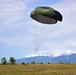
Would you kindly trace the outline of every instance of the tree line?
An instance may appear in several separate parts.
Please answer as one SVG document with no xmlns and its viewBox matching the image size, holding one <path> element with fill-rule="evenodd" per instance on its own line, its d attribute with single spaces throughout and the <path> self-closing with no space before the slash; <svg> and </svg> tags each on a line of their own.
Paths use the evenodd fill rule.
<svg viewBox="0 0 76 75">
<path fill-rule="evenodd" d="M 7 61 L 6 57 L 3 57 L 1 58 L 1 63 L 2 65 L 5 65 L 5 64 L 13 64 L 13 65 L 16 64 L 16 59 L 14 57 L 11 57 L 9 58 L 9 61 Z M 36 63 L 35 61 L 33 61 L 31 63 L 27 63 L 27 64 L 44 64 L 42 61 L 41 63 Z M 71 64 L 71 62 L 65 63 L 64 62 L 59 62 L 58 64 Z M 55 63 L 50 63 L 49 61 L 47 64 L 55 64 Z M 25 62 L 22 62 L 21 64 L 26 64 Z M 57 63 L 56 64 L 57 64 Z"/>
</svg>

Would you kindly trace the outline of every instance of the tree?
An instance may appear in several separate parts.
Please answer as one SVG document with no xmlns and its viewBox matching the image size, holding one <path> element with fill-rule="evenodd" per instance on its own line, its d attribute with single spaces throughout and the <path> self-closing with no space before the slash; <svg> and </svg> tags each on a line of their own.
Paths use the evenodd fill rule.
<svg viewBox="0 0 76 75">
<path fill-rule="evenodd" d="M 32 61 L 31 64 L 35 64 L 35 61 Z"/>
<path fill-rule="evenodd" d="M 1 60 L 3 65 L 7 63 L 7 60 L 4 56 Z"/>
<path fill-rule="evenodd" d="M 24 65 L 27 63 L 23 62 L 21 63 Z"/>
<path fill-rule="evenodd" d="M 14 57 L 10 57 L 10 62 L 11 64 L 15 64 L 16 61 Z"/>
<path fill-rule="evenodd" d="M 43 64 L 43 62 L 42 62 L 39 64 Z"/>
</svg>

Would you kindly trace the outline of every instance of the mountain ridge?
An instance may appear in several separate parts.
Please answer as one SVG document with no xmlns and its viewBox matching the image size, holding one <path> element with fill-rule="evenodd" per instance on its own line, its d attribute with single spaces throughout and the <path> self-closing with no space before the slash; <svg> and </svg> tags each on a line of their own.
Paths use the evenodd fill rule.
<svg viewBox="0 0 76 75">
<path fill-rule="evenodd" d="M 20 63 L 24 62 L 27 63 L 31 63 L 33 61 L 36 63 L 42 63 L 40 62 L 46 63 L 50 62 L 51 63 L 59 63 L 60 62 L 67 63 L 71 62 L 69 63 L 76 63 L 76 59 L 75 61 L 76 57 L 76 54 L 73 54 L 69 55 L 64 55 L 55 57 L 47 56 L 40 56 L 30 57 L 18 59 L 17 58 L 16 63 Z"/>
</svg>

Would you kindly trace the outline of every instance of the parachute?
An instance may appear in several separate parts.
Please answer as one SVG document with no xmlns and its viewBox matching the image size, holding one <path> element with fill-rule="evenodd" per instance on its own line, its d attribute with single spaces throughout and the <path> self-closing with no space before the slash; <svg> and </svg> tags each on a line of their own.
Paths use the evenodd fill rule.
<svg viewBox="0 0 76 75">
<path fill-rule="evenodd" d="M 53 8 L 50 7 L 40 6 L 35 8 L 35 10 L 31 12 L 30 17 L 38 22 L 42 23 L 42 24 L 46 24 L 46 25 L 53 25 L 53 24 L 56 24 L 59 21 L 61 22 L 62 21 L 62 16 L 61 13 L 56 10 L 54 10 Z M 47 34 L 47 28 L 44 30 L 44 29 L 41 29 L 41 28 L 43 28 L 43 27 L 45 28 L 44 25 L 43 25 L 43 27 L 39 26 L 40 28 L 37 28 L 37 36 L 35 40 L 35 50 L 37 52 L 37 51 L 40 47 L 43 42 L 43 40 L 44 40 L 45 36 Z M 40 44 L 37 44 L 38 43 L 41 36 L 42 41 L 40 40 Z M 46 31 L 46 32 L 43 32 L 43 31 Z M 40 29 L 38 30 L 38 29 Z M 38 26 L 37 26 L 38 27 Z M 43 30 L 43 31 L 42 31 Z M 39 38 L 39 39 L 38 38 Z M 38 46 L 37 45 L 38 45 Z"/>
<path fill-rule="evenodd" d="M 31 17 L 32 18 L 37 21 L 41 23 L 48 24 L 54 24 L 58 22 L 56 21 L 62 21 L 62 16 L 58 11 L 53 9 L 54 8 L 48 7 L 36 7 L 34 11 L 32 11 L 30 15 Z"/>
</svg>

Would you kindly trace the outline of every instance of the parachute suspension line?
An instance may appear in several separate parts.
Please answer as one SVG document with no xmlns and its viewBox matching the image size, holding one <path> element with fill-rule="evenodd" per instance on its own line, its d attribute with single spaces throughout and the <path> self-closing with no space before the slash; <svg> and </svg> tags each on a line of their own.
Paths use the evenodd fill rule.
<svg viewBox="0 0 76 75">
<path fill-rule="evenodd" d="M 34 38 L 35 46 L 35 54 L 43 44 L 45 41 L 49 33 L 52 31 L 52 27 L 51 26 L 45 25 L 37 25 L 36 29 L 36 33 Z M 49 29 L 50 26 L 51 29 L 51 30 L 47 30 Z"/>
<path fill-rule="evenodd" d="M 52 30 L 53 29 L 50 27 L 51 26 L 47 26 L 49 25 L 45 26 L 44 30 L 42 34 L 44 34 L 42 36 L 42 40 L 40 45 L 44 45 L 42 44 L 46 41 L 47 37 Z M 49 30 L 49 27 L 51 28 L 51 30 Z M 45 30 L 45 28 L 46 28 L 46 29 Z"/>
<path fill-rule="evenodd" d="M 37 25 L 36 24 L 35 36 L 34 36 L 35 48 L 35 53 L 38 51 L 39 47 L 38 43 L 40 34 L 40 30 L 41 26 Z"/>
<path fill-rule="evenodd" d="M 38 49 L 37 48 L 37 43 L 39 32 L 39 28 L 37 24 L 36 25 L 35 30 L 34 39 L 35 49 L 35 53 L 36 53 Z"/>
</svg>

